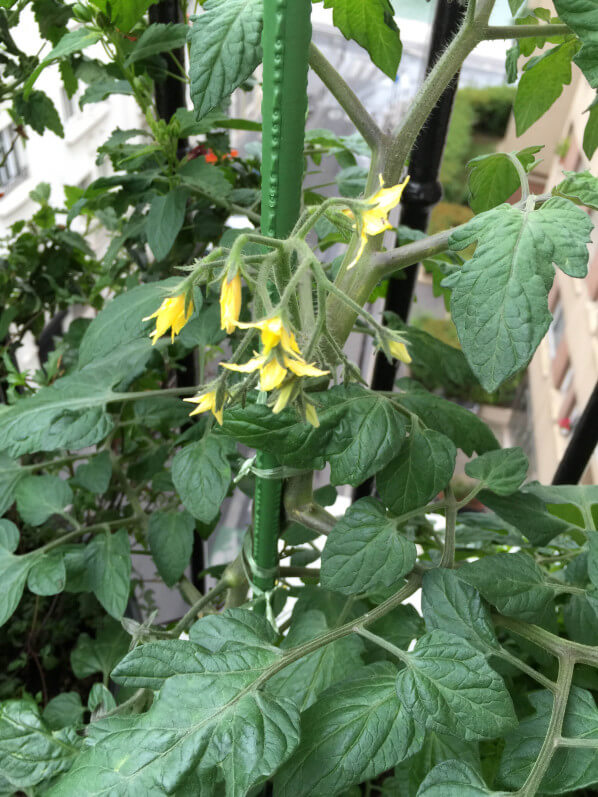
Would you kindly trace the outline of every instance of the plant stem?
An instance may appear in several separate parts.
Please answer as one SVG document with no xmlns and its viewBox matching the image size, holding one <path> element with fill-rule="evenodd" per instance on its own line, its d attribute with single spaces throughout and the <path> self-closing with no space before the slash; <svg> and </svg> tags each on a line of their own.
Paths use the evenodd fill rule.
<svg viewBox="0 0 598 797">
<path fill-rule="evenodd" d="M 535 680 L 547 689 L 554 693 L 556 692 L 556 683 L 539 672 L 520 659 L 505 648 L 501 646 L 498 650 L 493 648 L 491 650 L 491 654 L 508 662 Z"/>
<path fill-rule="evenodd" d="M 566 655 L 576 662 L 598 667 L 598 648 L 571 641 L 557 636 L 538 626 L 500 615 L 493 615 L 494 622 L 498 625 L 505 628 L 543 648 L 559 658 Z"/>
<path fill-rule="evenodd" d="M 555 744 L 560 747 L 594 749 L 598 749 L 598 739 L 594 738 L 577 738 L 559 737 L 555 740 Z"/>
<path fill-rule="evenodd" d="M 483 33 L 482 38 L 486 40 L 505 39 L 516 39 L 528 37 L 551 38 L 555 36 L 563 36 L 571 34 L 571 30 L 567 24 L 528 24 L 523 25 L 487 26 Z"/>
<path fill-rule="evenodd" d="M 444 546 L 440 563 L 440 567 L 449 568 L 454 568 L 455 548 L 455 537 L 457 509 L 457 503 L 452 487 L 448 486 L 445 491 L 446 499 L 446 513 L 445 536 Z"/>
<path fill-rule="evenodd" d="M 465 225 L 459 225 L 459 227 L 437 233 L 420 240 L 383 252 L 372 255 L 371 266 L 375 271 L 379 281 L 401 269 L 407 267 L 444 252 L 449 248 L 449 240 L 454 230 Z"/>
<path fill-rule="evenodd" d="M 561 733 L 569 695 L 575 662 L 572 657 L 564 655 L 559 658 L 559 670 L 556 685 L 556 691 L 553 698 L 553 707 L 547 732 L 539 754 L 522 788 L 516 792 L 517 797 L 533 797 L 537 794 L 557 746 Z"/>
<path fill-rule="evenodd" d="M 196 619 L 197 615 L 203 608 L 228 589 L 230 586 L 227 579 L 223 578 L 210 590 L 193 604 L 190 608 L 169 633 L 173 637 L 177 637 L 191 626 Z"/>
<path fill-rule="evenodd" d="M 134 515 L 132 517 L 124 518 L 88 526 L 83 526 L 65 534 L 58 538 L 49 542 L 32 553 L 45 553 L 85 534 L 89 534 L 96 533 L 103 530 L 108 530 L 129 524 L 136 523 L 141 519 Z"/>
<path fill-rule="evenodd" d="M 309 56 L 309 63 L 311 67 L 338 102 L 361 134 L 372 150 L 376 150 L 383 138 L 383 133 L 356 95 L 333 66 L 328 61 L 317 47 L 311 42 Z"/>
<path fill-rule="evenodd" d="M 354 629 L 356 633 L 364 638 L 369 640 L 378 646 L 386 650 L 404 663 L 407 663 L 409 656 L 404 651 L 385 639 L 369 631 L 361 626 L 356 626 Z"/>
<path fill-rule="evenodd" d="M 507 153 L 507 156 L 514 166 L 518 174 L 521 188 L 521 201 L 525 202 L 528 198 L 530 194 L 529 183 L 527 173 L 518 157 L 512 153 Z"/>
<path fill-rule="evenodd" d="M 303 644 L 287 650 L 283 657 L 266 670 L 253 684 L 251 688 L 258 688 L 277 673 L 295 661 L 320 648 L 352 633 L 356 632 L 358 627 L 364 627 L 373 623 L 390 612 L 418 590 L 421 584 L 421 576 L 413 573 L 408 579 L 406 584 L 395 594 L 378 606 L 358 618 L 331 630 Z"/>
<path fill-rule="evenodd" d="M 480 0 L 477 4 L 469 3 L 462 25 L 457 33 L 428 75 L 411 105 L 404 119 L 395 132 L 394 140 L 387 163 L 387 172 L 384 176 L 393 184 L 397 181 L 419 133 L 431 112 L 454 76 L 458 72 L 467 56 L 484 37 L 490 14 L 494 5 L 494 0 Z"/>
</svg>

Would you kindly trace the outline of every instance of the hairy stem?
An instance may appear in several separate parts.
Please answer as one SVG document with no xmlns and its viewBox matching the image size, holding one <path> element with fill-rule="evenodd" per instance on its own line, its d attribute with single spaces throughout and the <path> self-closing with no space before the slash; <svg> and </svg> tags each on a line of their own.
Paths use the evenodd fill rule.
<svg viewBox="0 0 598 797">
<path fill-rule="evenodd" d="M 195 621 L 199 612 L 206 606 L 222 594 L 230 587 L 227 579 L 223 577 L 215 586 L 193 604 L 190 608 L 169 633 L 173 637 L 177 637 L 183 632 L 187 630 Z"/>
<path fill-rule="evenodd" d="M 338 72 L 328 61 L 322 53 L 312 42 L 310 46 L 309 61 L 311 67 L 338 102 L 361 134 L 372 150 L 376 150 L 383 138 L 381 130 L 355 94 Z"/>
</svg>

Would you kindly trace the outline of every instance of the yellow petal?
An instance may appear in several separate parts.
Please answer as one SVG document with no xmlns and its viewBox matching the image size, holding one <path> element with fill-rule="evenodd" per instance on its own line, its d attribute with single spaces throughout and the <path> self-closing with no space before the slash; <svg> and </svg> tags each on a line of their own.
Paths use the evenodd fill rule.
<svg viewBox="0 0 598 797">
<path fill-rule="evenodd" d="M 191 398 L 187 398 L 182 400 L 192 403 L 196 403 L 198 406 L 189 414 L 192 416 L 210 410 L 220 425 L 222 425 L 223 419 L 223 408 L 216 409 L 216 391 L 210 391 L 205 393 L 197 395 Z"/>
<path fill-rule="evenodd" d="M 280 386 L 286 377 L 287 371 L 278 361 L 276 357 L 272 357 L 260 370 L 260 390 L 268 392 Z"/>
<path fill-rule="evenodd" d="M 156 325 L 155 329 L 151 335 L 154 344 L 171 327 L 171 340 L 174 341 L 175 335 L 179 333 L 190 317 L 193 312 L 193 302 L 189 301 L 186 313 L 185 310 L 185 295 L 183 294 L 177 296 L 164 299 L 157 311 L 151 315 L 142 319 L 145 321 L 156 317 Z"/>
<path fill-rule="evenodd" d="M 295 375 L 312 377 L 323 376 L 329 374 L 329 371 L 324 371 L 319 369 L 312 364 L 308 364 L 304 360 L 285 357 L 284 360 L 286 367 L 292 371 Z"/>
<path fill-rule="evenodd" d="M 260 369 L 263 367 L 265 360 L 265 356 L 259 356 L 253 358 L 246 363 L 238 365 L 239 364 L 221 362 L 220 365 L 226 369 L 243 373 L 249 373 Z"/>
<path fill-rule="evenodd" d="M 241 308 L 241 297 L 242 289 L 240 276 L 237 272 L 230 281 L 225 277 L 222 282 L 220 298 L 221 318 L 221 329 L 226 330 L 227 334 L 233 334 L 236 323 L 238 320 Z"/>
<path fill-rule="evenodd" d="M 364 250 L 368 240 L 365 230 L 362 230 L 360 241 L 360 245 L 358 250 L 355 256 L 351 262 L 347 267 L 347 271 L 348 270 L 354 267 L 359 260 Z"/>
<path fill-rule="evenodd" d="M 305 409 L 305 414 L 307 422 L 310 423 L 313 427 L 318 428 L 320 424 L 317 413 L 315 407 L 311 403 L 307 403 Z"/>
<path fill-rule="evenodd" d="M 278 396 L 272 410 L 274 414 L 280 413 L 288 404 L 292 395 L 294 387 L 294 382 L 291 380 L 280 388 Z"/>
<path fill-rule="evenodd" d="M 407 364 L 411 363 L 412 359 L 405 344 L 394 340 L 390 341 L 389 346 L 390 351 L 393 357 Z"/>
</svg>

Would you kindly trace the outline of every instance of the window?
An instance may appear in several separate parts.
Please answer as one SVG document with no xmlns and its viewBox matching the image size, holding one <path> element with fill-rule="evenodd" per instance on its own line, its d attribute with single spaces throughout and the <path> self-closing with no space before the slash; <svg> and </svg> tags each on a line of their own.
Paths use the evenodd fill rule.
<svg viewBox="0 0 598 797">
<path fill-rule="evenodd" d="M 560 344 L 564 336 L 565 324 L 564 311 L 559 300 L 553 311 L 553 319 L 548 332 L 548 340 L 551 359 L 555 357 Z"/>
<path fill-rule="evenodd" d="M 0 191 L 5 191 L 27 176 L 27 169 L 24 150 L 20 136 L 16 132 L 14 128 L 6 127 L 0 131 Z"/>
</svg>

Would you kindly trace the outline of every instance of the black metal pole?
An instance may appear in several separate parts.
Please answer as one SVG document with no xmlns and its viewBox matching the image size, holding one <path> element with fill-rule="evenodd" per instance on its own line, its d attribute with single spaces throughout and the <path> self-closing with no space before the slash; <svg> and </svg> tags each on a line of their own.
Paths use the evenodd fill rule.
<svg viewBox="0 0 598 797">
<path fill-rule="evenodd" d="M 431 209 L 441 198 L 442 190 L 438 177 L 459 77 L 457 73 L 448 85 L 418 136 L 412 152 L 409 167 L 410 180 L 403 195 L 401 217 L 401 224 L 426 232 Z M 437 0 L 426 70 L 427 75 L 458 29 L 463 15 L 463 9 L 458 3 L 447 0 Z M 403 279 L 389 279 L 384 311 L 391 311 L 407 322 L 416 283 L 418 266 L 414 265 L 402 272 Z M 376 356 L 371 386 L 373 390 L 389 391 L 393 389 L 397 371 L 397 361 L 389 362 L 381 351 Z M 354 500 L 371 494 L 373 480 L 369 479 L 354 490 Z M 398 237 L 397 244 L 402 243 Z"/>
<path fill-rule="evenodd" d="M 158 116 L 168 122 L 179 108 L 185 108 L 187 104 L 186 85 L 183 81 L 168 75 L 164 81 L 155 83 L 155 96 Z M 149 8 L 150 23 L 176 23 L 184 21 L 178 0 L 161 0 Z M 205 579 L 197 577 L 205 568 L 204 543 L 200 536 L 196 534 L 194 538 L 194 543 L 191 560 L 191 580 L 201 591 L 205 591 Z M 197 384 L 197 372 L 194 354 L 190 354 L 183 362 L 183 369 L 177 372 L 177 384 L 181 386 L 193 386 Z M 185 65 L 185 48 L 172 50 L 172 54 L 166 54 L 169 71 L 176 75 L 179 71 L 179 64 Z M 178 157 L 182 159 L 188 148 L 188 138 L 179 139 L 177 150 Z"/>
<path fill-rule="evenodd" d="M 597 382 L 581 416 L 576 424 L 571 438 L 562 459 L 557 468 L 552 481 L 553 485 L 577 484 L 582 476 L 598 443 L 598 382 Z"/>
<path fill-rule="evenodd" d="M 186 107 L 186 84 L 182 81 L 168 75 L 164 81 L 155 83 L 155 97 L 159 117 L 168 121 L 179 108 Z M 179 23 L 184 22 L 178 0 L 161 0 L 149 8 L 150 23 Z M 170 53 L 165 54 L 169 71 L 175 75 L 180 72 L 178 64 L 185 65 L 185 48 L 181 47 L 174 50 Z M 188 139 L 180 139 L 178 147 L 179 158 L 183 156 L 188 146 Z"/>
</svg>

